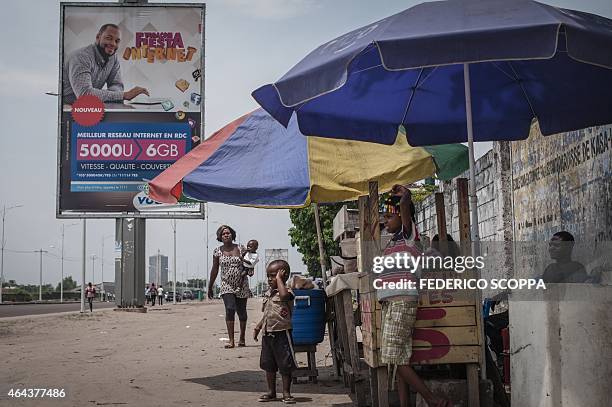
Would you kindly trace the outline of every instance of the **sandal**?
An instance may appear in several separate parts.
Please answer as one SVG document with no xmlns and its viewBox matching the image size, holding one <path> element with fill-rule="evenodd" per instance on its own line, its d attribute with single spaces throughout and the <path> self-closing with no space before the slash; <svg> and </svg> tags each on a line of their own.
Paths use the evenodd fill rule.
<svg viewBox="0 0 612 407">
<path fill-rule="evenodd" d="M 235 345 L 231 344 L 227 344 L 223 347 L 226 349 L 231 349 L 235 347 Z"/>
<path fill-rule="evenodd" d="M 246 344 L 243 342 L 239 342 L 237 346 L 240 347 L 246 347 Z"/>
<path fill-rule="evenodd" d="M 276 395 L 264 394 L 265 395 L 261 395 L 258 399 L 258 402 L 264 402 L 275 401 L 277 400 Z"/>
<path fill-rule="evenodd" d="M 292 396 L 283 396 L 282 401 L 283 403 L 288 404 L 295 404 L 296 402 L 295 398 Z"/>
</svg>

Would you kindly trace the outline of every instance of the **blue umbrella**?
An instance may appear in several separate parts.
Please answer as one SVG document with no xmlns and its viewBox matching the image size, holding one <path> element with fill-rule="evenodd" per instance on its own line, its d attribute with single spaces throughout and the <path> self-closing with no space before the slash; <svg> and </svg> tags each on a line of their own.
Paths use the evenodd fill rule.
<svg viewBox="0 0 612 407">
<path fill-rule="evenodd" d="M 470 151 L 470 197 L 472 216 L 472 240 L 478 241 L 478 220 L 476 207 L 473 141 L 527 139 L 533 119 L 538 121 L 541 132 L 546 135 L 612 122 L 612 98 L 608 95 L 612 85 L 612 20 L 587 13 L 554 7 L 529 0 L 449 0 L 421 4 L 337 38 L 315 49 L 279 80 L 254 91 L 253 96 L 264 109 L 286 126 L 295 112 L 300 130 L 304 134 L 393 144 L 399 125 L 405 128 L 409 143 L 413 146 L 468 142 Z"/>
</svg>

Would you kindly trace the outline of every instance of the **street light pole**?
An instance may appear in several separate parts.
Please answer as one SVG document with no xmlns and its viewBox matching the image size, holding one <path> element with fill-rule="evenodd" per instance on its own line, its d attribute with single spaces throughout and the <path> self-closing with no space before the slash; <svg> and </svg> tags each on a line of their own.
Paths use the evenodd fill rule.
<svg viewBox="0 0 612 407">
<path fill-rule="evenodd" d="M 114 235 L 107 235 L 102 237 L 102 243 L 101 264 L 101 273 L 102 277 L 101 278 L 100 297 L 100 301 L 103 301 L 103 295 L 105 294 L 104 289 L 104 253 L 105 239 L 106 239 L 113 236 Z"/>
<path fill-rule="evenodd" d="M 176 252 L 176 219 L 173 219 L 173 271 L 173 293 L 174 291 L 173 299 L 173 303 L 177 302 L 176 301 L 176 263 L 177 259 Z"/>
<path fill-rule="evenodd" d="M 65 231 L 65 224 L 62 224 L 62 233 L 61 254 L 61 270 L 60 291 L 60 302 L 63 303 L 63 291 L 64 269 L 64 253 Z M 68 227 L 78 225 L 78 223 L 73 223 L 68 225 Z"/>
<path fill-rule="evenodd" d="M 64 270 L 64 244 L 65 230 L 65 226 L 66 225 L 62 224 L 62 234 L 61 255 L 61 269 L 60 290 L 60 303 L 63 303 L 63 290 Z"/>
<path fill-rule="evenodd" d="M 205 203 L 206 228 L 206 252 L 205 256 L 206 272 L 206 284 L 203 284 L 203 297 L 207 299 L 208 295 L 205 289 L 209 282 L 209 218 L 210 216 L 208 203 Z"/>
<path fill-rule="evenodd" d="M 92 263 L 92 283 L 95 287 L 95 263 L 96 255 L 94 254 L 91 255 Z"/>
<path fill-rule="evenodd" d="M 39 286 L 39 302 L 43 301 L 42 300 L 42 273 L 43 267 L 42 254 L 44 253 L 48 253 L 48 251 L 41 249 L 34 252 L 39 252 L 40 258 Z"/>
<path fill-rule="evenodd" d="M 3 300 L 2 297 L 3 288 L 4 280 L 4 269 L 3 264 L 5 244 L 5 221 L 6 211 L 12 209 L 17 208 L 23 205 L 16 205 L 8 208 L 4 204 L 2 214 L 2 232 L 1 239 L 0 244 L 1 242 L 0 269 L 0 303 L 1 305 Z"/>
<path fill-rule="evenodd" d="M 103 301 L 103 297 L 104 277 L 104 239 L 105 237 L 103 235 L 102 240 L 102 244 L 101 263 L 101 278 L 100 297 L 100 301 Z"/>
</svg>

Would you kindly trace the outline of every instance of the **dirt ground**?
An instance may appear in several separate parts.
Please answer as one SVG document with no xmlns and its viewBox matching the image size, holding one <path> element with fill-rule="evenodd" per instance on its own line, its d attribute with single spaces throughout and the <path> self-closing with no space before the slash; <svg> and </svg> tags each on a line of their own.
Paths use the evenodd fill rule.
<svg viewBox="0 0 612 407">
<path fill-rule="evenodd" d="M 264 374 L 259 368 L 259 344 L 252 340 L 252 329 L 260 316 L 260 299 L 253 299 L 248 302 L 249 317 L 246 348 L 223 349 L 227 336 L 222 302 L 185 303 L 150 308 L 145 314 L 94 309 L 94 314 L 69 313 L 0 319 L 0 406 L 159 406 L 176 405 L 211 406 L 255 406 L 259 395 L 266 391 Z M 318 384 L 306 384 L 304 379 L 292 388 L 298 406 L 351 406 L 351 400 L 338 377 L 332 376 L 331 360 L 327 338 L 317 349 Z M 30 388 L 65 389 L 65 398 L 11 398 L 6 394 L 12 389 L 26 389 Z M 298 354 L 298 360 L 305 361 L 305 354 Z M 279 376 L 278 391 L 282 395 Z M 282 405 L 280 401 L 270 405 Z"/>
</svg>

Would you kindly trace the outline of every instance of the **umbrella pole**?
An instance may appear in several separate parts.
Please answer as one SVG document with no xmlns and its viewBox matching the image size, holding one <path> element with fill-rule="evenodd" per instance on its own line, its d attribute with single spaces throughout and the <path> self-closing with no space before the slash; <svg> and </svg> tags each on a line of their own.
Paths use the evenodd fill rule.
<svg viewBox="0 0 612 407">
<path fill-rule="evenodd" d="M 320 261 L 322 277 L 325 288 L 327 285 L 327 279 L 325 267 L 324 247 L 323 244 L 322 232 L 320 223 L 319 208 L 317 203 L 314 203 L 313 206 L 317 236 L 319 252 Z"/>
<path fill-rule="evenodd" d="M 473 247 L 477 247 L 480 240 L 478 225 L 477 198 L 476 194 L 475 171 L 474 142 L 473 135 L 472 109 L 471 98 L 471 89 L 469 64 L 465 63 L 464 65 L 464 85 L 465 93 L 466 115 L 469 157 L 469 177 L 470 181 L 469 196 L 471 215 L 471 239 L 474 244 Z M 473 252 L 474 256 L 478 255 L 478 252 Z"/>
<path fill-rule="evenodd" d="M 469 168 L 469 196 L 471 215 L 471 234 L 472 256 L 476 257 L 480 255 L 480 248 L 479 225 L 477 206 L 475 167 L 474 145 L 471 94 L 470 71 L 470 67 L 468 63 L 463 63 L 464 81 L 464 86 L 466 113 L 466 120 L 468 140 Z M 486 364 L 484 342 L 485 342 L 483 317 L 481 309 L 482 299 L 482 292 L 479 288 L 476 295 L 476 314 L 481 328 L 480 337 L 482 338 L 481 351 L 481 370 L 480 375 L 483 380 L 486 380 Z M 477 271 L 477 277 L 480 278 L 480 271 Z"/>
</svg>

